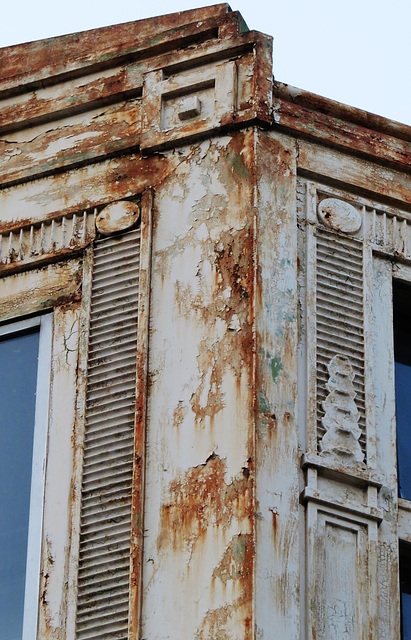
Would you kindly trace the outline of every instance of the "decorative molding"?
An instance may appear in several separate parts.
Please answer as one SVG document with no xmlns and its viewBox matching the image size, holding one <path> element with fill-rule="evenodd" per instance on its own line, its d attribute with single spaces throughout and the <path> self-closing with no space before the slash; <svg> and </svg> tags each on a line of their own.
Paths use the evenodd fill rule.
<svg viewBox="0 0 411 640">
<path fill-rule="evenodd" d="M 328 365 L 329 379 L 325 386 L 329 392 L 322 404 L 325 414 L 322 419 L 322 424 L 326 432 L 320 441 L 320 449 L 322 454 L 335 456 L 360 462 L 364 461 L 364 454 L 359 444 L 359 438 L 362 430 L 358 427 L 359 413 L 355 402 L 356 392 L 353 385 L 355 374 L 348 358 L 337 354 L 330 361 Z"/>
<path fill-rule="evenodd" d="M 140 201 L 122 200 L 105 206 L 60 216 L 43 222 L 19 227 L 0 233 L 0 272 L 11 271 L 59 257 L 83 249 L 94 241 L 97 232 L 104 236 L 128 230 L 137 224 L 140 218 Z"/>
<path fill-rule="evenodd" d="M 323 495 L 321 491 L 314 490 L 310 487 L 306 487 L 301 495 L 301 502 L 304 503 L 313 502 L 319 505 L 333 509 L 337 508 L 341 510 L 343 514 L 350 517 L 355 516 L 375 521 L 378 525 L 383 521 L 383 515 L 381 509 L 361 504 L 352 505 L 347 503 L 343 504 L 339 503 L 338 498 L 334 496 L 331 499 L 328 495 Z"/>
<path fill-rule="evenodd" d="M 411 261 L 411 223 L 410 216 L 404 213 L 399 211 L 395 214 L 391 212 L 382 211 L 376 208 L 366 208 L 365 220 L 364 239 L 370 243 L 374 251 L 384 254 L 392 258 L 400 258 L 406 261 Z"/>
<path fill-rule="evenodd" d="M 99 212 L 96 218 L 96 227 L 99 233 L 103 235 L 110 235 L 119 232 L 128 230 L 134 226 L 138 221 L 140 217 L 140 205 L 134 202 L 122 200 L 108 205 Z"/>
<path fill-rule="evenodd" d="M 373 545 L 378 524 L 370 518 L 346 514 L 337 509 L 316 504 L 311 502 L 308 516 L 309 524 L 307 540 L 308 600 L 310 604 L 308 615 L 309 625 L 309 638 L 314 638 L 318 640 L 367 638 L 372 637 L 375 620 L 374 598 L 376 598 L 376 582 L 374 574 Z"/>
<path fill-rule="evenodd" d="M 82 249 L 93 241 L 95 234 L 95 225 L 94 220 L 97 210 L 70 214 L 21 228 L 6 232 L 0 234 L 0 271 L 13 269 L 20 265 L 28 265 L 77 250 Z"/>
<path fill-rule="evenodd" d="M 331 187 L 326 187 L 310 182 L 316 191 L 317 209 L 319 221 L 321 225 L 336 232 L 354 236 L 368 243 L 374 251 L 392 258 L 398 258 L 411 263 L 411 213 L 394 207 L 384 206 L 379 203 L 356 196 Z M 326 217 L 329 207 L 336 208 L 338 203 L 338 209 L 345 209 L 347 216 L 352 215 L 353 223 L 356 216 L 360 222 L 359 227 L 350 229 L 346 227 L 342 228 L 343 221 L 334 222 L 339 216 L 335 211 L 330 211 L 330 216 Z M 300 178 L 299 183 L 301 191 L 305 181 Z M 331 217 L 332 223 L 328 222 Z"/>
<path fill-rule="evenodd" d="M 303 454 L 301 461 L 301 466 L 303 470 L 312 469 L 316 471 L 320 475 L 338 480 L 341 484 L 353 485 L 364 488 L 373 487 L 380 490 L 384 483 L 383 478 L 378 475 L 374 470 L 359 465 L 353 466 L 342 465 L 340 460 L 325 459 L 319 454 Z"/>
<path fill-rule="evenodd" d="M 271 38 L 251 31 L 226 41 L 225 47 L 212 55 L 210 45 L 207 55 L 197 55 L 176 64 L 158 64 L 144 74 L 144 85 L 143 89 L 140 149 L 146 153 L 165 147 L 169 147 L 230 125 L 256 121 L 272 123 L 272 77 Z"/>
<path fill-rule="evenodd" d="M 326 226 L 337 231 L 349 234 L 352 234 L 358 231 L 361 227 L 362 220 L 359 211 L 351 204 L 343 200 L 336 198 L 326 198 L 319 203 L 318 208 L 318 215 L 322 223 Z"/>
</svg>

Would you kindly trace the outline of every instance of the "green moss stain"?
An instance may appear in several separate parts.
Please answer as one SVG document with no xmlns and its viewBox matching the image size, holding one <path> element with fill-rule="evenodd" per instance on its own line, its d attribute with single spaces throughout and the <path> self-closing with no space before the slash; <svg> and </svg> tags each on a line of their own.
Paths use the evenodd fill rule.
<svg viewBox="0 0 411 640">
<path fill-rule="evenodd" d="M 235 174 L 236 174 L 241 178 L 247 179 L 248 177 L 248 171 L 242 159 L 239 155 L 238 155 L 231 157 L 230 162 L 231 166 Z"/>
<path fill-rule="evenodd" d="M 280 372 L 283 368 L 283 366 L 280 357 L 274 356 L 260 347 L 258 352 L 265 357 L 268 361 L 270 368 L 273 381 L 276 383 Z"/>
<path fill-rule="evenodd" d="M 283 368 L 283 366 L 279 357 L 275 356 L 276 357 L 271 358 L 270 367 L 271 365 L 271 374 L 274 382 L 277 382 L 278 376 L 280 372 Z"/>
<path fill-rule="evenodd" d="M 269 412 L 267 413 L 271 413 L 271 410 L 266 398 L 262 390 L 259 390 L 259 408 L 260 412 L 264 413 Z"/>
</svg>

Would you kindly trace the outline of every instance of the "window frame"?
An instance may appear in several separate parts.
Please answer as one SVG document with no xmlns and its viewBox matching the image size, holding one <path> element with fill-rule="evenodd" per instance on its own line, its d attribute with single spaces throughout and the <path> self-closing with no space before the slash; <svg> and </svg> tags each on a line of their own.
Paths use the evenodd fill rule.
<svg viewBox="0 0 411 640">
<path fill-rule="evenodd" d="M 39 328 L 39 339 L 37 373 L 33 442 L 28 534 L 25 581 L 23 625 L 22 640 L 35 640 L 37 632 L 41 556 L 42 548 L 43 516 L 48 429 L 51 364 L 52 329 L 52 312 L 20 320 L 9 321 L 0 326 L 0 338 L 11 338 L 34 328 Z"/>
</svg>

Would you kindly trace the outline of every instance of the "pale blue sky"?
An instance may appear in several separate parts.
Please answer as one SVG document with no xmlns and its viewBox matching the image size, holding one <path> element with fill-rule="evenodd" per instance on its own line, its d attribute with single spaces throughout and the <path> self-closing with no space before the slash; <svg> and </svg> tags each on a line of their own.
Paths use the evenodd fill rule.
<svg viewBox="0 0 411 640">
<path fill-rule="evenodd" d="M 411 125 L 411 0 L 287 0 L 233 0 L 231 7 L 241 12 L 250 29 L 256 29 L 274 36 L 274 72 L 277 79 L 299 87 Z M 152 0 L 148 1 L 136 0 L 70 0 L 64 3 L 50 0 L 22 0 L 12 2 L 8 1 L 2 9 L 0 27 L 0 47 L 162 14 L 211 4 L 194 0 Z"/>
</svg>

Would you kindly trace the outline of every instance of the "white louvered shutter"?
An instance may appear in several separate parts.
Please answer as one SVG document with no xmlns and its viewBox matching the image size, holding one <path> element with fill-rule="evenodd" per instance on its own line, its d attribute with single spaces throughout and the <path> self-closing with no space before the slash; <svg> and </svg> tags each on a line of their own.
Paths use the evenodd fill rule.
<svg viewBox="0 0 411 640">
<path fill-rule="evenodd" d="M 131 509 L 136 389 L 136 354 L 139 272 L 140 232 L 138 229 L 120 235 L 97 240 L 95 246 L 91 301 L 86 412 L 79 556 L 76 634 L 77 640 L 126 640 L 128 635 L 130 564 Z"/>
<path fill-rule="evenodd" d="M 361 241 L 352 238 L 344 237 L 324 229 L 317 228 L 317 376 L 317 403 L 318 413 L 317 434 L 319 446 L 325 432 L 322 422 L 325 413 L 323 405 L 329 392 L 326 386 L 329 378 L 328 366 L 333 357 L 337 354 L 347 359 L 351 364 L 354 374 L 355 403 L 359 413 L 358 424 L 361 430 L 359 442 L 365 459 L 366 457 L 366 428 L 364 378 L 364 340 L 363 317 L 363 250 Z"/>
</svg>

